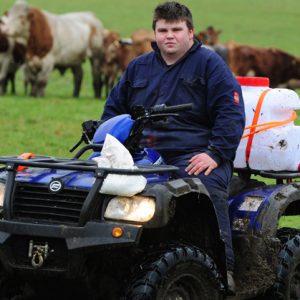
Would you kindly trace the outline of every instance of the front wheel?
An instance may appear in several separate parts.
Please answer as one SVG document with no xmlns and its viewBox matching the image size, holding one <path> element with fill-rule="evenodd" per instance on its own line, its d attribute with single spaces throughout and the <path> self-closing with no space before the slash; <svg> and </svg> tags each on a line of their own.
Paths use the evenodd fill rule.
<svg viewBox="0 0 300 300">
<path fill-rule="evenodd" d="M 279 254 L 279 261 L 277 269 L 277 276 L 276 281 L 273 288 L 275 296 L 274 297 L 275 299 L 296 300 L 300 300 L 300 235 L 296 235 L 291 239 L 286 242 Z"/>
<path fill-rule="evenodd" d="M 150 256 L 151 258 L 139 265 L 139 270 L 129 286 L 127 290 L 126 299 L 131 300 L 172 300 L 181 299 L 186 300 L 223 299 L 221 292 L 223 288 L 220 276 L 212 259 L 196 247 L 184 246 L 178 246 L 176 247 L 171 247 L 159 253 Z"/>
</svg>

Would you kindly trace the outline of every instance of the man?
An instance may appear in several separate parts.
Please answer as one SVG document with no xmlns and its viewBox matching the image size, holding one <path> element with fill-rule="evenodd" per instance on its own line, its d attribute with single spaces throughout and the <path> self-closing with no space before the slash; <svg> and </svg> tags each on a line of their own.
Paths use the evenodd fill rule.
<svg viewBox="0 0 300 300">
<path fill-rule="evenodd" d="M 152 133 L 155 137 L 154 147 L 162 156 L 167 164 L 179 166 L 178 177 L 198 176 L 209 192 L 215 207 L 220 228 L 221 237 L 225 243 L 228 273 L 229 290 L 234 290 L 234 282 L 232 276 L 234 262 L 227 200 L 228 196 L 227 188 L 232 175 L 235 152 L 243 132 L 245 123 L 243 100 L 240 87 L 231 72 L 221 58 L 213 52 L 201 46 L 200 42 L 194 40 L 194 27 L 191 13 L 187 7 L 176 2 L 167 2 L 156 7 L 153 20 L 153 28 L 155 35 L 154 52 L 143 55 L 133 60 L 118 83 L 111 92 L 106 103 L 102 119 L 105 120 L 119 114 L 130 113 L 135 105 L 142 105 L 148 108 L 157 104 L 174 105 L 188 103 L 193 103 L 193 110 L 182 114 L 178 117 L 172 117 L 167 124 L 159 124 Z"/>
</svg>

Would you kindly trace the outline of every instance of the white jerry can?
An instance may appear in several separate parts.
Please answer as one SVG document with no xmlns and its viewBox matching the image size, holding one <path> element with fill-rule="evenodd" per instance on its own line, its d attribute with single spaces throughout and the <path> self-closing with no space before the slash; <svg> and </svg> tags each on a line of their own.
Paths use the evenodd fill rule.
<svg viewBox="0 0 300 300">
<path fill-rule="evenodd" d="M 244 168 L 249 167 L 254 170 L 277 171 L 300 171 L 300 126 L 295 126 L 294 121 L 297 118 L 295 110 L 300 109 L 300 100 L 297 93 L 289 89 L 269 88 L 269 78 L 249 77 L 236 77 L 241 85 L 245 105 L 246 121 L 246 125 L 243 137 L 238 147 L 234 164 L 234 168 Z"/>
</svg>

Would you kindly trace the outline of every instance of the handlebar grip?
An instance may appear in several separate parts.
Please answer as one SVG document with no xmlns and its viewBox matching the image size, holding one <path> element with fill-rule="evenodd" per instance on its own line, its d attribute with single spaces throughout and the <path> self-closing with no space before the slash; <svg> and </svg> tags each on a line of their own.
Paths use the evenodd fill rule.
<svg viewBox="0 0 300 300">
<path fill-rule="evenodd" d="M 191 103 L 187 104 L 184 104 L 172 106 L 166 106 L 165 104 L 159 105 L 154 106 L 151 110 L 151 111 L 153 114 L 160 113 L 172 113 L 181 112 L 185 111 L 192 110 L 193 106 L 193 104 Z"/>
</svg>

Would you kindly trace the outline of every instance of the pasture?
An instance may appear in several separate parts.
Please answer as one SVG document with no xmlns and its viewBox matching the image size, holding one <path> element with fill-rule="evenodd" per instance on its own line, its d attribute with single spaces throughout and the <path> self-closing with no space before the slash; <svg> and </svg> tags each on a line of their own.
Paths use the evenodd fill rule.
<svg viewBox="0 0 300 300">
<path fill-rule="evenodd" d="M 46 97 L 41 99 L 35 99 L 24 96 L 23 79 L 21 72 L 17 73 L 17 96 L 8 95 L 0 98 L 0 136 L 2 143 L 0 150 L 1 155 L 17 154 L 24 152 L 30 152 L 60 156 L 68 156 L 68 150 L 80 137 L 81 122 L 87 119 L 98 119 L 106 99 L 99 100 L 93 99 L 90 66 L 87 61 L 84 66 L 85 71 L 80 99 L 70 99 L 73 85 L 71 74 L 68 70 L 63 77 L 55 70 L 51 76 L 46 91 Z M 276 1 L 272 0 L 260 1 L 230 0 L 226 1 L 218 0 L 186 0 L 182 2 L 188 5 L 193 13 L 196 33 L 210 25 L 218 29 L 222 29 L 221 42 L 232 41 L 264 47 L 277 47 L 292 54 L 300 56 L 300 40 L 297 32 L 300 16 L 300 3 L 296 0 Z M 57 14 L 72 11 L 93 11 L 103 23 L 104 27 L 120 32 L 122 37 L 129 37 L 133 31 L 140 28 L 151 29 L 151 21 L 153 8 L 160 2 L 152 0 L 145 1 L 135 0 L 127 0 L 123 1 L 111 0 L 94 1 L 90 0 L 82 1 L 76 0 L 63 2 L 56 0 L 51 1 L 41 0 L 33 0 L 28 3 Z M 11 0 L 1 0 L 0 5 L 0 12 L 8 10 L 15 2 Z"/>
</svg>

